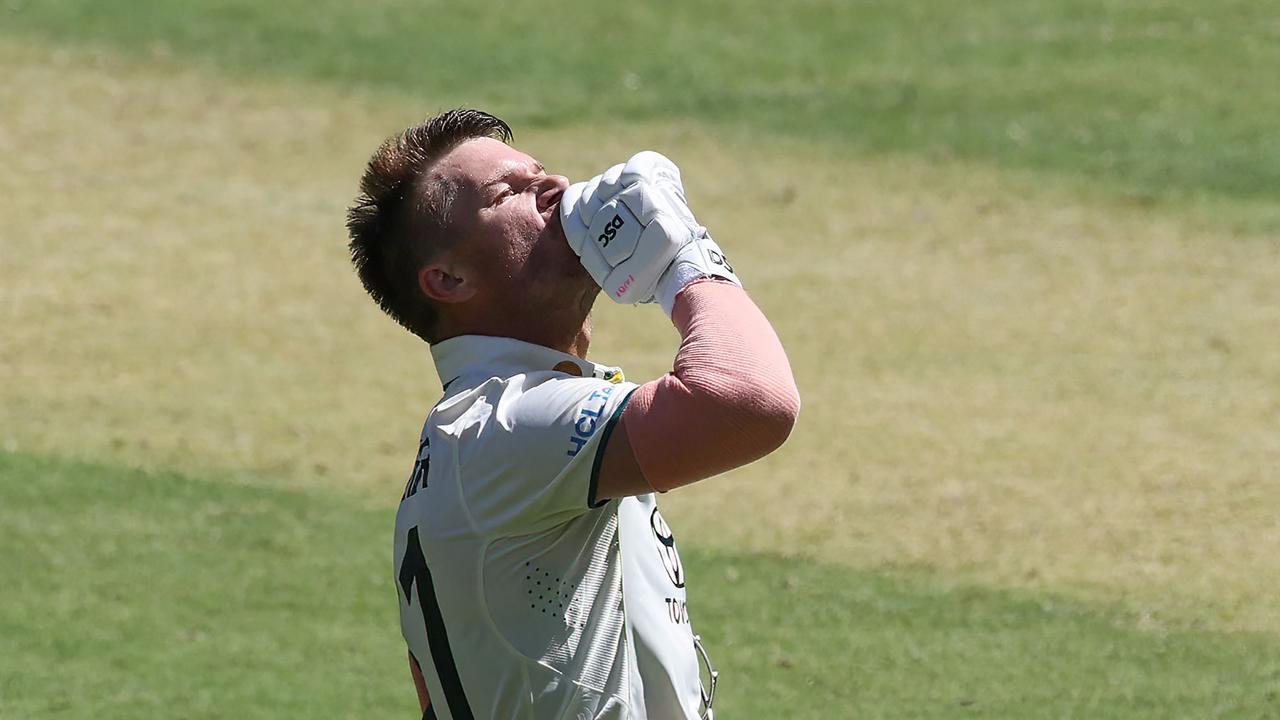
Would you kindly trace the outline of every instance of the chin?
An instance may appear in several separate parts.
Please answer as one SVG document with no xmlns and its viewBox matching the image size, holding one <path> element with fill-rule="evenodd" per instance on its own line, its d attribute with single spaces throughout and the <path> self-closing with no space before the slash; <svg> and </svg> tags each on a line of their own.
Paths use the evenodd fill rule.
<svg viewBox="0 0 1280 720">
<path fill-rule="evenodd" d="M 570 247 L 557 223 L 551 223 L 542 228 L 521 273 L 527 280 L 527 287 L 536 289 L 532 294 L 543 297 L 556 305 L 577 306 L 584 295 L 591 295 L 592 301 L 599 288 Z"/>
</svg>

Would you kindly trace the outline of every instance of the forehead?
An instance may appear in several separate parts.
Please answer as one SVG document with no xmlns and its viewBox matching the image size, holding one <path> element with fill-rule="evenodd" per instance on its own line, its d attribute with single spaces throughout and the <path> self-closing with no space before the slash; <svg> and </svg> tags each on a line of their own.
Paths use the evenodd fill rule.
<svg viewBox="0 0 1280 720">
<path fill-rule="evenodd" d="M 463 142 L 442 157 L 434 166 L 432 174 L 459 187 L 475 190 L 480 188 L 490 181 L 517 167 L 527 167 L 535 162 L 530 156 L 500 141 L 489 138 L 478 138 Z"/>
</svg>

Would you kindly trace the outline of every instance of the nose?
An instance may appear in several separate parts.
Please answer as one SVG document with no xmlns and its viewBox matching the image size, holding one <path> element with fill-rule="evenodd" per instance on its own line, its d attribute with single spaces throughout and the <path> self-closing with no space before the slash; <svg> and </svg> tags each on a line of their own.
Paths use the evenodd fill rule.
<svg viewBox="0 0 1280 720">
<path fill-rule="evenodd" d="M 538 188 L 536 193 L 537 203 L 537 209 L 539 213 L 545 212 L 558 201 L 569 185 L 568 179 L 564 176 L 548 174 L 537 180 Z"/>
</svg>

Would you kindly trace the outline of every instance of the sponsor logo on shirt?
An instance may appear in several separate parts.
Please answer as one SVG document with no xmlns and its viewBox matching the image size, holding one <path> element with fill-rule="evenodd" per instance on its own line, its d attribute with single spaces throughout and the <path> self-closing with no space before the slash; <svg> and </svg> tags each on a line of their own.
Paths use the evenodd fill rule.
<svg viewBox="0 0 1280 720">
<path fill-rule="evenodd" d="M 685 586 L 682 564 L 675 543 L 674 534 L 656 507 L 655 507 L 650 516 L 650 522 L 661 561 L 674 587 L 681 588 Z"/>
<path fill-rule="evenodd" d="M 668 597 L 665 600 L 667 606 L 668 616 L 673 624 L 689 624 L 690 620 L 686 601 Z"/>
<path fill-rule="evenodd" d="M 424 434 L 420 441 L 418 452 L 414 467 L 407 482 L 402 498 L 402 502 L 413 496 L 421 489 L 426 487 L 430 464 L 430 453 L 429 438 Z"/>
<path fill-rule="evenodd" d="M 579 453 L 598 429 L 601 417 L 608 403 L 609 398 L 616 387 L 611 385 L 597 390 L 587 397 L 580 410 L 573 427 L 574 433 L 568 438 L 571 446 L 567 451 L 567 456 L 574 457 Z"/>
</svg>

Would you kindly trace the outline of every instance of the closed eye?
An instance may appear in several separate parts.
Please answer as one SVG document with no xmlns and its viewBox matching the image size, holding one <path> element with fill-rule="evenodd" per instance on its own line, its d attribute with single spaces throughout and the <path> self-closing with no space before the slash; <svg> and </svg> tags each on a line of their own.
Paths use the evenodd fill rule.
<svg viewBox="0 0 1280 720">
<path fill-rule="evenodd" d="M 491 181 L 488 185 L 496 185 L 500 183 L 505 183 L 505 187 L 491 200 L 490 207 L 495 206 L 506 199 L 526 190 L 533 186 L 536 179 L 545 173 L 545 167 L 535 161 L 534 168 L 535 172 L 530 173 L 527 168 L 522 172 L 520 168 L 512 168 L 505 177 L 498 177 Z"/>
<path fill-rule="evenodd" d="M 491 207 L 496 205 L 508 198 L 517 194 L 515 189 L 508 185 L 499 192 L 490 203 Z"/>
</svg>

